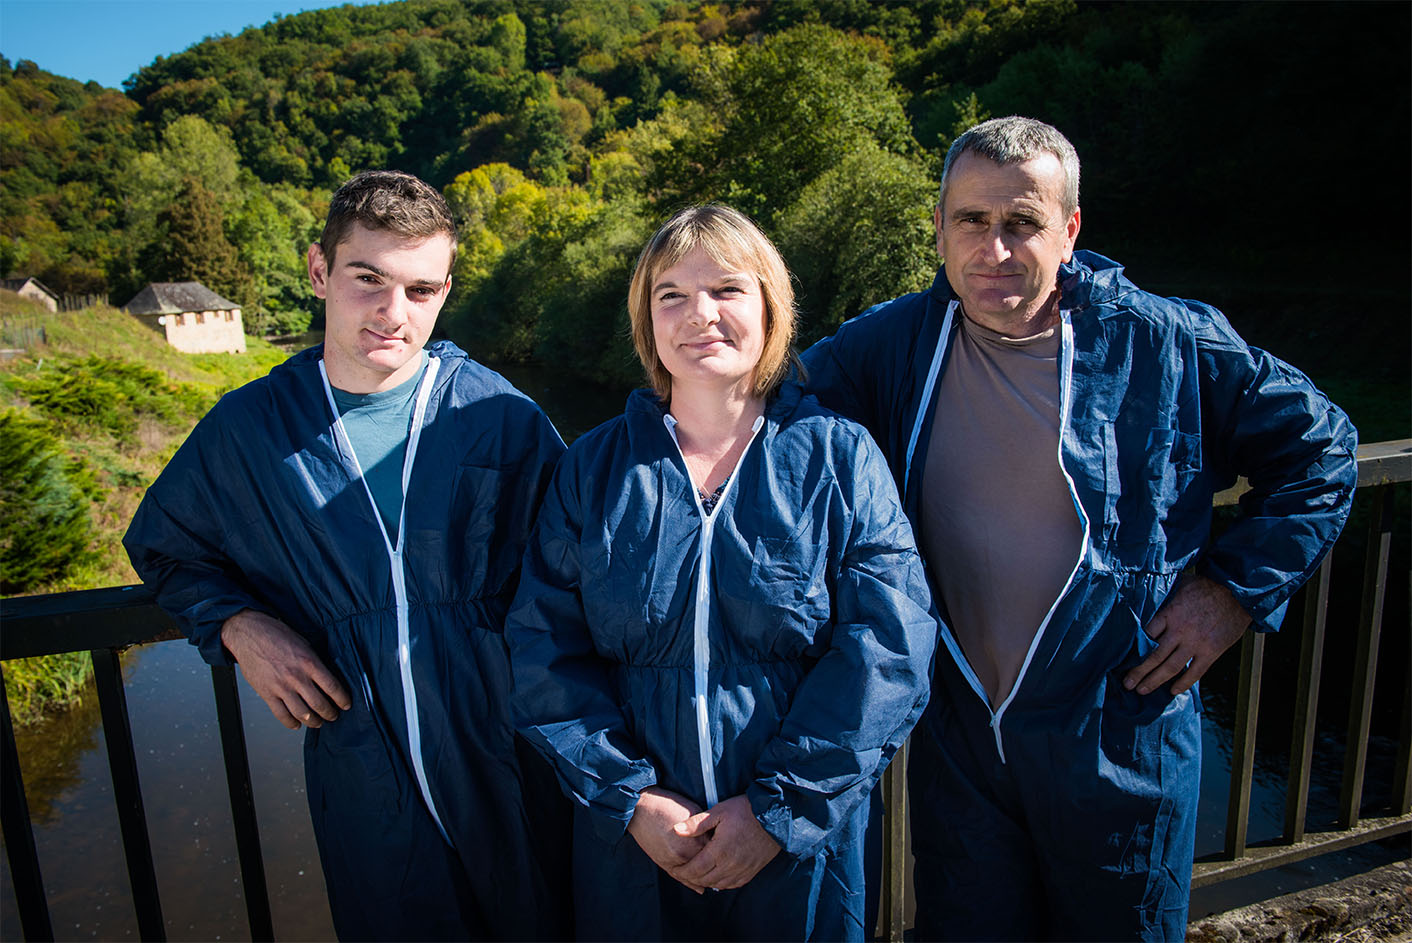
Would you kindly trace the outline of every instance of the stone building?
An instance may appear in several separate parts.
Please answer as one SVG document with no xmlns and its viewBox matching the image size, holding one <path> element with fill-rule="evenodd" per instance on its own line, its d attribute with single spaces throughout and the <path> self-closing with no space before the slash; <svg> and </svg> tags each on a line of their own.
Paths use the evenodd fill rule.
<svg viewBox="0 0 1412 943">
<path fill-rule="evenodd" d="M 164 335 L 168 343 L 178 350 L 189 353 L 206 353 L 215 352 L 244 353 L 246 346 L 240 307 L 218 295 L 198 282 L 179 282 L 175 283 L 150 283 L 122 308 Z"/>
<path fill-rule="evenodd" d="M 21 296 L 41 304 L 51 312 L 57 313 L 60 301 L 59 296 L 36 278 L 30 277 L 17 276 L 0 280 L 0 287 L 15 292 Z"/>
</svg>

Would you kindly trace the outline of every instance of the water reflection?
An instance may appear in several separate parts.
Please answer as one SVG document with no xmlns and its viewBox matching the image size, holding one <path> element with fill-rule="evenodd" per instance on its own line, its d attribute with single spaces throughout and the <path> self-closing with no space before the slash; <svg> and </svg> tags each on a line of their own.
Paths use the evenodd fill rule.
<svg viewBox="0 0 1412 943">
<path fill-rule="evenodd" d="M 601 423 L 623 412 L 628 392 L 568 378 L 560 371 L 536 365 L 500 364 L 491 366 L 539 405 L 550 418 L 566 442 L 570 442 Z"/>
<path fill-rule="evenodd" d="M 127 698 L 163 914 L 170 939 L 249 939 L 209 671 L 192 647 L 180 642 L 166 642 L 131 650 L 123 656 Z M 35 823 L 35 836 L 56 939 L 134 939 L 138 937 L 95 694 L 90 690 L 83 707 L 17 733 L 20 762 Z M 283 729 L 243 681 L 241 697 L 275 933 L 280 939 L 329 940 L 334 938 L 306 803 L 302 764 L 302 736 Z M 2 870 L 4 906 L 0 906 L 0 939 L 21 939 L 7 859 Z"/>
<path fill-rule="evenodd" d="M 324 336 L 324 332 L 320 330 L 291 335 L 266 338 L 272 345 L 291 355 L 316 344 L 322 343 Z"/>
<path fill-rule="evenodd" d="M 35 825 L 52 825 L 60 814 L 55 800 L 82 784 L 84 778 L 79 761 L 84 754 L 98 748 L 101 718 L 91 676 L 82 693 L 82 700 L 67 710 L 51 712 L 31 726 L 16 729 L 21 755 L 27 757 L 25 781 L 30 815 Z"/>
</svg>

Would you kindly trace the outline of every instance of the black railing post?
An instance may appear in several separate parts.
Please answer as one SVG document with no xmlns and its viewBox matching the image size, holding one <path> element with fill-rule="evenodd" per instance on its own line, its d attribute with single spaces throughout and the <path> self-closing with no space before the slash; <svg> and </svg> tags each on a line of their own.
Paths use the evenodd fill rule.
<svg viewBox="0 0 1412 943">
<path fill-rule="evenodd" d="M 1247 631 L 1241 644 L 1241 665 L 1231 762 L 1232 767 L 1226 830 L 1225 853 L 1230 860 L 1244 857 L 1246 849 L 1249 812 L 1265 638 L 1265 633 Z"/>
<path fill-rule="evenodd" d="M 1328 599 L 1333 553 L 1326 555 L 1315 576 L 1306 587 L 1301 652 L 1290 752 L 1290 765 L 1286 797 L 1283 840 L 1291 844 L 1304 840 L 1308 796 L 1316 731 L 1316 720 L 1325 634 Z"/>
<path fill-rule="evenodd" d="M 1385 485 L 1374 488 L 1364 568 L 1364 582 L 1348 725 L 1347 747 L 1340 801 L 1339 828 L 1352 828 L 1359 821 L 1370 726 L 1373 695 L 1392 527 L 1391 486 Z"/>
<path fill-rule="evenodd" d="M 884 774 L 883 787 L 886 812 L 885 821 L 885 842 L 883 866 L 883 923 L 881 939 L 890 943 L 900 943 L 904 938 L 907 904 L 907 825 L 910 815 L 907 799 L 906 775 L 908 744 L 904 743 L 898 750 Z"/>
<path fill-rule="evenodd" d="M 121 673 L 121 663 L 116 651 L 109 649 L 93 649 L 91 654 L 123 844 L 141 938 L 145 941 L 165 941 L 165 925 L 162 915 L 133 742 L 132 733 Z"/>
<path fill-rule="evenodd" d="M 274 936 L 246 746 L 235 669 L 228 666 L 212 666 L 211 671 L 239 861 L 252 941 L 272 941 Z"/>
<path fill-rule="evenodd" d="M 1404 681 L 1399 740 L 1395 769 L 1393 796 L 1394 814 L 1402 816 L 1412 812 L 1412 620 L 1408 620 L 1409 635 L 1407 647 L 1407 662 L 1404 666 L 1403 677 Z M 1409 573 L 1409 590 L 1412 590 L 1412 573 Z"/>
<path fill-rule="evenodd" d="M 0 670 L 0 759 L 0 827 L 3 831 L 18 907 L 22 931 L 27 941 L 50 941 L 54 939 L 23 782 L 8 700 L 5 695 L 3 670 Z"/>
</svg>

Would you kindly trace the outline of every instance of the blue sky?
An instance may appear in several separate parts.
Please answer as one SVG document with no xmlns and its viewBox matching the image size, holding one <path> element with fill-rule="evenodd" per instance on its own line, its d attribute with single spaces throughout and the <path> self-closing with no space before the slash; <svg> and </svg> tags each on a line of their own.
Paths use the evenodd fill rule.
<svg viewBox="0 0 1412 943">
<path fill-rule="evenodd" d="M 260 26 L 272 20 L 277 13 L 289 15 L 311 9 L 344 5 L 349 0 L 0 0 L 0 52 L 13 64 L 22 59 L 32 60 L 46 71 L 84 81 L 94 80 L 112 88 L 121 88 L 123 80 L 161 55 L 176 53 L 208 37 L 225 33 L 235 34 L 249 26 Z M 355 0 L 359 5 L 376 0 Z"/>
</svg>

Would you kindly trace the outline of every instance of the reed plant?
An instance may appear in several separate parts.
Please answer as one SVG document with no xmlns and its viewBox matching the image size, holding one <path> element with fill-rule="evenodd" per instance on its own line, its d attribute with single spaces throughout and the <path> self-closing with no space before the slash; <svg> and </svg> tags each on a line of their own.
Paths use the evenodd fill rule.
<svg viewBox="0 0 1412 943">
<path fill-rule="evenodd" d="M 91 658 L 87 652 L 69 652 L 8 661 L 4 665 L 4 687 L 14 723 L 23 726 L 37 722 L 49 711 L 67 708 L 81 702 L 92 668 Z"/>
</svg>

